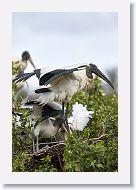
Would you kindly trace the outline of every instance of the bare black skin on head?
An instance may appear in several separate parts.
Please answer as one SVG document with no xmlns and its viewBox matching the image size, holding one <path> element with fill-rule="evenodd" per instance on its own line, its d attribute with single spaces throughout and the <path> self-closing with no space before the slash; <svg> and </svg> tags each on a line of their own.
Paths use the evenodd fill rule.
<svg viewBox="0 0 136 190">
<path fill-rule="evenodd" d="M 92 70 L 93 69 L 89 66 L 87 66 L 86 69 L 86 73 L 87 77 L 93 79 Z"/>
<path fill-rule="evenodd" d="M 89 64 L 90 66 L 90 72 L 95 74 L 105 81 L 114 89 L 114 87 L 107 77 L 97 68 L 97 66 L 91 63 Z"/>
<path fill-rule="evenodd" d="M 22 57 L 22 61 L 26 61 L 30 59 L 30 55 L 28 51 L 24 51 L 21 56 Z"/>
</svg>

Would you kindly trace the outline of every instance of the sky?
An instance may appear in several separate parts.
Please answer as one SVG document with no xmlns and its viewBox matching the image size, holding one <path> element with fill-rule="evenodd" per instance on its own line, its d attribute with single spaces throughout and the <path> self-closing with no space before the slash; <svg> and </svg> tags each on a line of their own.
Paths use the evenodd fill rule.
<svg viewBox="0 0 136 190">
<path fill-rule="evenodd" d="M 98 68 L 105 72 L 107 70 L 118 66 L 118 57 L 117 53 L 118 47 L 117 40 L 118 34 L 117 21 L 117 13 L 113 12 L 14 12 L 12 16 L 12 51 L 13 57 L 21 58 L 21 53 L 25 50 L 29 51 L 34 62 L 37 68 L 43 68 L 47 67 L 56 68 L 63 67 L 67 65 L 90 63 L 96 64 Z M 30 64 L 25 72 L 34 70 Z"/>
</svg>

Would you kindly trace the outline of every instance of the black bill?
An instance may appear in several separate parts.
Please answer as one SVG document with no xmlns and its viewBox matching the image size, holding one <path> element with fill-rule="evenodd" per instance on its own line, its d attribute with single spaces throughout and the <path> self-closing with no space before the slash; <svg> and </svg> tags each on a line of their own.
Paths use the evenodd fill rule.
<svg viewBox="0 0 136 190">
<path fill-rule="evenodd" d="M 91 69 L 91 72 L 95 74 L 105 81 L 114 89 L 114 87 L 107 77 L 97 68 L 97 66 L 91 63 L 90 65 Z"/>
</svg>

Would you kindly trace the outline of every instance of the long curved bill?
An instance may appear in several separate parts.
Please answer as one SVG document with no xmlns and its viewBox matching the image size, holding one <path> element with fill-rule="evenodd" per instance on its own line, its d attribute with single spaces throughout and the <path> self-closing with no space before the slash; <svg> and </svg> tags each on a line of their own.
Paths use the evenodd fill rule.
<svg viewBox="0 0 136 190">
<path fill-rule="evenodd" d="M 114 86 L 113 85 L 105 75 L 98 69 L 96 65 L 90 64 L 92 73 L 96 74 L 98 76 L 105 81 L 114 89 Z"/>
<path fill-rule="evenodd" d="M 35 70 L 36 68 L 33 61 L 31 57 L 28 59 L 31 64 L 34 68 Z"/>
</svg>

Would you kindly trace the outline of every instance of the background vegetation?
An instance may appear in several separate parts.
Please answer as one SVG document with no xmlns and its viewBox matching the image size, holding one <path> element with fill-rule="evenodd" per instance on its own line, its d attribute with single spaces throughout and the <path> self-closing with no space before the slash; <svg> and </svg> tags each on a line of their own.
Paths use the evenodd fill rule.
<svg viewBox="0 0 136 190">
<path fill-rule="evenodd" d="M 16 99 L 15 93 L 16 91 L 16 85 L 13 81 L 13 109 L 15 113 L 19 112 L 23 113 L 21 117 L 16 116 L 18 115 L 13 114 L 12 147 L 12 167 L 14 172 L 53 172 L 94 172 L 118 172 L 118 99 L 117 95 L 113 94 L 113 91 L 106 93 L 103 88 L 100 80 L 96 77 L 92 84 L 92 88 L 86 92 L 81 92 L 72 98 L 70 106 L 70 115 L 72 110 L 72 105 L 76 102 L 82 103 L 83 105 L 87 105 L 88 110 L 94 111 L 93 118 L 89 122 L 87 126 L 83 131 L 79 133 L 75 130 L 72 134 L 68 134 L 62 154 L 55 157 L 49 156 L 42 157 L 35 161 L 32 156 L 32 140 L 30 136 L 31 131 L 31 127 L 28 118 L 29 112 L 26 110 L 20 108 L 21 101 Z"/>
</svg>

